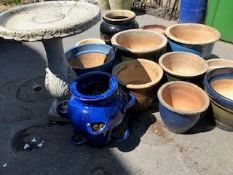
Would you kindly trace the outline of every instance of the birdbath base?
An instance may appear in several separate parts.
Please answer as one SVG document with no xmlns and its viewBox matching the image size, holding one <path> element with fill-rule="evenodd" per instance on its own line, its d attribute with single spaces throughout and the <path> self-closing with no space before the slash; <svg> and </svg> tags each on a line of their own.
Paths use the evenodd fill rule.
<svg viewBox="0 0 233 175">
<path fill-rule="evenodd" d="M 48 64 L 48 68 L 46 68 L 45 85 L 45 86 L 49 92 L 55 99 L 52 104 L 49 110 L 48 114 L 53 117 L 60 117 L 57 113 L 57 108 L 58 104 L 65 100 L 69 97 L 68 76 L 68 65 L 65 57 L 64 52 L 63 46 L 61 38 L 55 38 L 53 39 L 47 40 L 43 40 L 42 42 L 44 46 L 47 56 Z"/>
<path fill-rule="evenodd" d="M 49 110 L 49 115 L 55 117 L 59 116 L 57 113 L 57 105 L 69 96 L 68 77 L 68 66 L 65 57 L 61 38 L 82 32 L 90 28 L 100 20 L 100 9 L 95 5 L 89 3 L 72 1 L 50 1 L 48 2 L 43 2 L 24 5 L 12 8 L 0 14 L 0 37 L 7 39 L 21 41 L 42 41 L 48 58 L 48 67 L 46 70 L 45 86 L 49 92 L 55 99 Z"/>
</svg>

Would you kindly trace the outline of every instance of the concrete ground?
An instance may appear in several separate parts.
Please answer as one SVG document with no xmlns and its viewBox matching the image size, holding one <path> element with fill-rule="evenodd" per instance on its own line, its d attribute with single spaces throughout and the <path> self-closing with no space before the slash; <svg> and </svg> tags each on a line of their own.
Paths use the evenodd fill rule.
<svg viewBox="0 0 233 175">
<path fill-rule="evenodd" d="M 152 174 L 165 175 L 194 175 L 198 174 L 205 175 L 209 174 L 214 175 L 228 175 L 233 174 L 233 137 L 232 133 L 221 130 L 212 125 L 207 119 L 203 119 L 192 129 L 186 134 L 174 134 L 168 131 L 161 122 L 157 107 L 153 110 L 139 116 L 134 116 L 135 120 L 130 123 L 130 136 L 128 140 L 102 149 L 86 146 L 76 147 L 70 143 L 70 137 L 72 133 L 72 126 L 68 124 L 66 125 L 61 125 L 49 123 L 46 115 L 52 99 L 46 91 L 44 85 L 45 52 L 40 42 L 28 43 L 22 44 L 0 40 L 0 145 L 0 175 L 99 175 L 148 175 Z M 77 41 L 86 38 L 99 36 L 99 23 L 82 34 L 63 39 L 65 50 L 74 46 Z M 214 49 L 213 54 L 222 58 L 233 59 L 233 44 L 218 41 Z M 155 23 L 169 25 L 173 23 L 147 15 L 136 16 L 140 26 Z M 29 144 L 29 148 L 24 150 L 25 144 Z M 36 143 L 30 141 L 35 137 Z M 43 146 L 38 148 L 37 144 Z"/>
</svg>

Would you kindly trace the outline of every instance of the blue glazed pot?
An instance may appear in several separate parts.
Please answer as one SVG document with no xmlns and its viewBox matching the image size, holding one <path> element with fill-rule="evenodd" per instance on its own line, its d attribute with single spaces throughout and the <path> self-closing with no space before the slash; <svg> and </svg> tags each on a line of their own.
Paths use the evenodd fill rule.
<svg viewBox="0 0 233 175">
<path fill-rule="evenodd" d="M 159 58 L 159 63 L 161 67 L 162 67 L 164 71 L 168 81 L 176 81 L 178 80 L 191 82 L 197 85 L 202 85 L 202 83 L 204 75 L 208 68 L 208 65 L 204 59 L 195 54 L 190 53 L 186 52 L 170 52 L 163 55 Z"/>
<path fill-rule="evenodd" d="M 187 23 L 185 24 L 176 24 L 167 28 L 165 31 L 165 33 L 168 38 L 168 51 L 172 52 L 173 51 L 181 51 L 193 53 L 205 58 L 209 57 L 212 52 L 215 42 L 220 39 L 220 34 L 216 29 L 202 24 Z"/>
<path fill-rule="evenodd" d="M 115 63 L 115 52 L 113 48 L 107 45 L 103 44 L 86 44 L 88 45 L 83 45 L 75 47 L 69 50 L 65 53 L 67 60 L 69 64 L 76 73 L 78 75 L 82 75 L 82 74 L 94 71 L 100 71 L 111 72 L 111 70 Z"/>
<path fill-rule="evenodd" d="M 215 121 L 216 121 L 217 126 L 225 130 L 232 131 L 233 131 L 233 98 L 232 94 L 233 90 L 233 68 L 218 68 L 220 69 L 215 69 L 209 72 L 205 75 L 203 83 L 205 89 L 209 96 L 211 100 L 211 104 Z"/>
<path fill-rule="evenodd" d="M 100 33 L 101 37 L 107 44 L 111 44 L 111 37 L 115 34 L 122 31 L 132 29 L 138 29 L 139 27 L 139 26 L 135 19 L 136 15 L 133 11 L 127 10 L 108 10 L 103 16 L 103 21 L 101 24 L 100 29 Z"/>
<path fill-rule="evenodd" d="M 208 108 L 209 104 L 209 98 L 203 90 L 197 86 L 191 83 L 180 81 L 174 81 L 165 84 L 160 88 L 158 92 L 159 106 L 159 111 L 162 119 L 166 127 L 171 131 L 175 133 L 183 133 L 187 131 L 195 125 L 199 119 L 201 114 Z"/>
<path fill-rule="evenodd" d="M 118 86 L 118 82 L 115 76 L 111 75 L 107 73 L 97 71 L 85 74 L 81 76 L 76 80 L 71 83 L 70 88 L 72 96 L 68 103 L 68 112 L 70 120 L 73 126 L 75 131 L 82 139 L 79 141 L 74 143 L 78 145 L 82 144 L 86 142 L 93 145 L 100 146 L 105 145 L 112 140 L 123 140 L 127 138 L 128 134 L 128 130 L 122 124 L 123 119 L 125 111 L 135 103 L 135 98 L 130 94 L 126 94 L 119 90 Z M 117 133 L 120 130 L 121 134 Z"/>
</svg>

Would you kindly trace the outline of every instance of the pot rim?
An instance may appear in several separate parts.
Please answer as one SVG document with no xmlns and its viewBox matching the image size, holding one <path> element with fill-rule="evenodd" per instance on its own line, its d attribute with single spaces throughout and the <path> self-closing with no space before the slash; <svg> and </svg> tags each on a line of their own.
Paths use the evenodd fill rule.
<svg viewBox="0 0 233 175">
<path fill-rule="evenodd" d="M 144 54 L 157 51 L 163 48 L 167 45 L 167 41 L 168 41 L 166 37 L 162 34 L 158 32 L 148 31 L 150 30 L 136 29 L 131 29 L 129 30 L 124 30 L 126 31 L 119 32 L 112 36 L 111 41 L 112 45 L 118 49 L 128 52 L 130 52 L 136 54 Z M 160 37 L 162 40 L 162 42 L 156 47 L 152 49 L 146 49 L 142 51 L 141 50 L 139 51 L 135 49 L 126 48 L 121 46 L 117 41 L 117 37 L 122 34 L 126 33 L 130 33 L 132 32 L 147 33 L 151 33 L 152 35 L 156 35 Z"/>
<path fill-rule="evenodd" d="M 124 61 L 120 63 L 113 67 L 112 74 L 116 76 L 120 84 L 128 88 L 129 89 L 143 89 L 151 87 L 155 85 L 162 79 L 163 75 L 163 69 L 156 63 L 150 60 L 144 59 L 133 59 L 135 60 L 130 60 Z M 125 65 L 132 64 L 134 63 L 132 62 L 144 62 L 148 63 L 152 65 L 157 69 L 159 74 L 158 75 L 155 79 L 148 83 L 142 84 L 137 85 L 131 84 L 128 85 L 118 78 L 118 73 L 123 69 Z"/>
<path fill-rule="evenodd" d="M 140 28 L 144 30 L 149 30 L 150 31 L 156 32 L 157 31 L 149 30 L 150 28 L 156 27 L 158 28 L 164 30 L 164 32 L 162 32 L 162 34 L 165 34 L 165 30 L 167 27 L 163 25 L 160 25 L 160 24 L 150 24 L 150 25 L 144 25 L 143 27 Z M 149 29 L 148 28 L 149 28 Z"/>
<path fill-rule="evenodd" d="M 219 40 L 221 35 L 219 31 L 216 29 L 203 24 L 189 23 L 185 23 L 183 24 L 175 24 L 171 26 L 167 27 L 167 29 L 165 31 L 166 36 L 172 40 L 179 43 L 185 44 L 196 45 L 200 45 L 213 43 Z M 205 41 L 200 42 L 194 41 L 189 41 L 181 39 L 178 38 L 172 35 L 170 31 L 171 29 L 176 27 L 178 26 L 200 26 L 202 28 L 206 28 L 212 31 L 215 35 L 216 36 L 212 39 Z"/>
<path fill-rule="evenodd" d="M 210 100 L 209 97 L 206 92 L 196 85 L 195 84 L 183 81 L 173 81 L 164 84 L 160 87 L 157 93 L 158 98 L 160 103 L 169 110 L 173 112 L 185 115 L 191 115 L 198 114 L 203 112 L 208 108 L 210 104 Z M 201 92 L 205 100 L 205 102 L 203 106 L 198 110 L 189 111 L 179 110 L 181 109 L 176 109 L 167 104 L 162 97 L 162 91 L 168 86 L 173 84 L 182 84 L 182 85 L 191 87 L 196 89 L 200 92 Z"/>
<path fill-rule="evenodd" d="M 229 98 L 222 95 L 215 90 L 210 84 L 210 82 L 213 77 L 211 75 L 218 71 L 231 69 L 233 74 L 233 68 L 231 67 L 228 67 L 224 68 L 220 68 L 214 69 L 208 72 L 204 77 L 203 82 L 205 90 L 208 94 L 210 98 L 211 99 L 217 103 L 218 104 L 225 104 L 220 106 L 225 106 L 223 107 L 228 108 L 233 109 L 233 100 Z M 219 75 L 215 75 L 217 76 L 219 77 Z M 220 78 L 218 78 L 219 81 Z M 216 97 L 217 95 L 218 99 Z"/>
<path fill-rule="evenodd" d="M 91 72 L 84 74 L 80 76 L 75 80 L 71 82 L 70 86 L 70 90 L 71 92 L 75 97 L 76 98 L 81 101 L 85 101 L 90 102 L 96 101 L 103 100 L 109 97 L 116 91 L 117 91 L 118 87 L 118 82 L 116 77 L 115 76 L 105 72 L 99 71 L 94 71 L 92 72 Z M 85 78 L 97 74 L 107 76 L 109 77 L 109 88 L 104 92 L 98 95 L 85 95 L 79 92 L 76 87 L 79 81 Z"/>
<path fill-rule="evenodd" d="M 97 43 L 90 43 L 93 44 L 105 44 L 105 41 L 99 38 L 87 38 L 82 40 L 81 40 L 77 42 L 75 46 L 77 46 L 88 45 L 86 44 L 82 44 L 80 45 L 80 43 L 90 40 L 95 40 L 99 42 Z"/>
<path fill-rule="evenodd" d="M 136 17 L 136 15 L 133 11 L 129 10 L 109 10 L 105 12 L 102 16 L 103 19 L 107 21 L 114 22 L 123 22 L 127 21 L 132 20 Z M 116 13 L 121 13 L 128 14 L 124 16 L 126 16 L 126 18 L 120 19 L 115 19 L 108 17 L 109 14 L 113 14 Z"/>
<path fill-rule="evenodd" d="M 116 56 L 115 50 L 110 46 L 105 44 L 86 44 L 84 45 L 76 46 L 70 49 L 65 52 L 66 59 L 68 63 L 68 64 L 72 69 L 81 70 L 86 70 L 88 71 L 94 69 L 99 69 L 106 65 L 112 64 L 112 61 L 114 61 Z M 87 68 L 82 68 L 74 67 L 69 64 L 70 61 L 74 59 L 73 57 L 71 58 L 70 58 L 66 55 L 72 51 L 72 50 L 77 49 L 77 50 L 81 47 L 87 47 L 89 46 L 100 46 L 104 47 L 109 48 L 109 51 L 113 50 L 113 55 L 108 61 L 101 65 L 93 67 Z M 98 51 L 103 54 L 106 54 L 100 51 L 102 50 L 98 49 L 95 50 L 91 49 L 90 49 L 85 51 L 79 52 L 78 52 L 75 54 L 76 58 L 80 55 L 84 54 L 93 53 L 97 53 Z"/>
<path fill-rule="evenodd" d="M 197 55 L 192 53 L 186 52 L 174 51 L 176 52 L 169 52 L 162 55 L 159 59 L 159 64 L 163 69 L 165 72 L 175 76 L 180 77 L 190 78 L 202 75 L 208 70 L 208 65 L 205 60 L 201 57 Z M 176 54 L 180 54 L 193 56 L 193 58 L 194 58 L 200 62 L 202 62 L 204 65 L 203 70 L 198 73 L 192 74 L 186 74 L 184 75 L 179 73 L 175 73 L 175 72 L 169 69 L 163 64 L 163 60 L 167 58 L 167 56 L 171 55 L 175 55 Z"/>
<path fill-rule="evenodd" d="M 208 64 L 208 71 L 210 71 L 218 68 L 222 68 L 233 67 L 233 61 L 228 59 L 218 58 L 211 58 L 213 59 L 206 60 L 207 64 Z M 216 67 L 211 68 L 211 66 L 209 66 L 210 63 L 215 61 L 222 61 L 232 64 L 232 66 L 223 66 L 217 67 L 215 68 Z"/>
</svg>

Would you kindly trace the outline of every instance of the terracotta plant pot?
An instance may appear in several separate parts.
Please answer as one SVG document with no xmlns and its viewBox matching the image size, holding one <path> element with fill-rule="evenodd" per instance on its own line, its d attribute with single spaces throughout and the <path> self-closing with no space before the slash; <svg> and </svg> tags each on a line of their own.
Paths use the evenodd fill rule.
<svg viewBox="0 0 233 175">
<path fill-rule="evenodd" d="M 129 30 L 121 32 L 120 32 L 114 35 L 111 40 L 113 46 L 116 47 L 122 60 L 126 58 L 131 58 L 129 59 L 136 58 L 145 58 L 158 61 L 158 58 L 165 52 L 167 43 L 167 38 L 163 35 L 159 33 L 140 29 L 131 29 L 133 30 Z"/>
<path fill-rule="evenodd" d="M 165 54 L 160 57 L 159 62 L 160 66 L 162 67 L 166 74 L 168 81 L 175 81 L 179 80 L 188 81 L 197 84 L 201 82 L 204 74 L 207 70 L 208 66 L 205 60 L 197 55 L 191 53 L 185 52 L 170 52 Z"/>
<path fill-rule="evenodd" d="M 113 35 L 119 32 L 130 29 L 137 29 L 139 28 L 138 24 L 135 19 L 136 15 L 133 11 L 127 10 L 110 10 L 103 14 L 103 22 L 101 23 L 100 30 L 101 37 L 107 44 L 111 44 L 111 39 Z"/>
<path fill-rule="evenodd" d="M 216 122 L 216 125 L 224 130 L 233 131 L 233 68 L 218 68 L 220 69 L 215 69 L 207 73 L 204 78 L 204 87 L 210 98 L 214 117 Z"/>
<path fill-rule="evenodd" d="M 156 63 L 152 61 L 144 59 L 137 59 L 133 60 L 125 61 L 117 65 L 113 68 L 113 74 L 117 77 L 120 84 L 121 85 L 128 90 L 134 95 L 136 99 L 136 103 L 132 109 L 135 112 L 142 112 L 148 109 L 152 104 L 152 103 L 156 96 L 156 90 L 157 86 L 161 79 L 163 75 L 163 71 L 161 67 Z"/>
<path fill-rule="evenodd" d="M 211 59 L 207 60 L 208 67 L 208 71 L 210 71 L 214 69 L 228 67 L 233 67 L 233 62 L 232 60 L 222 59 L 217 58 L 215 59 Z"/>
<path fill-rule="evenodd" d="M 166 127 L 171 131 L 177 133 L 183 133 L 187 131 L 196 124 L 199 119 L 201 114 L 208 108 L 209 104 L 209 98 L 207 94 L 203 90 L 197 86 L 191 83 L 180 81 L 172 81 L 174 82 L 169 82 L 165 84 L 159 89 L 158 94 L 158 98 L 160 103 L 159 106 L 159 110 L 163 121 Z"/>
<path fill-rule="evenodd" d="M 176 24 L 169 27 L 165 30 L 165 33 L 169 40 L 169 44 L 168 45 L 169 51 L 182 51 L 189 52 L 200 55 L 201 57 L 206 58 L 210 55 L 213 49 L 214 45 L 215 42 L 219 40 L 220 36 L 220 35 L 219 31 L 214 28 L 201 24 L 187 23 L 185 24 Z"/>
<path fill-rule="evenodd" d="M 105 43 L 102 39 L 96 38 L 87 38 L 89 39 L 85 39 L 78 42 L 75 46 L 79 46 L 89 44 L 105 44 Z"/>
<path fill-rule="evenodd" d="M 159 25 L 156 24 L 152 25 L 146 25 L 141 28 L 141 29 L 146 30 L 147 30 L 160 33 L 163 34 L 165 34 L 166 27 L 162 25 Z"/>
<path fill-rule="evenodd" d="M 109 2 L 111 10 L 125 9 L 130 10 L 133 3 L 133 0 L 109 0 Z"/>
<path fill-rule="evenodd" d="M 97 71 L 111 72 L 112 68 L 115 63 L 115 52 L 113 48 L 107 45 L 103 44 L 86 44 L 88 45 L 83 45 L 75 47 L 67 51 L 65 55 L 69 64 L 78 76 L 82 74 L 90 72 Z"/>
</svg>

